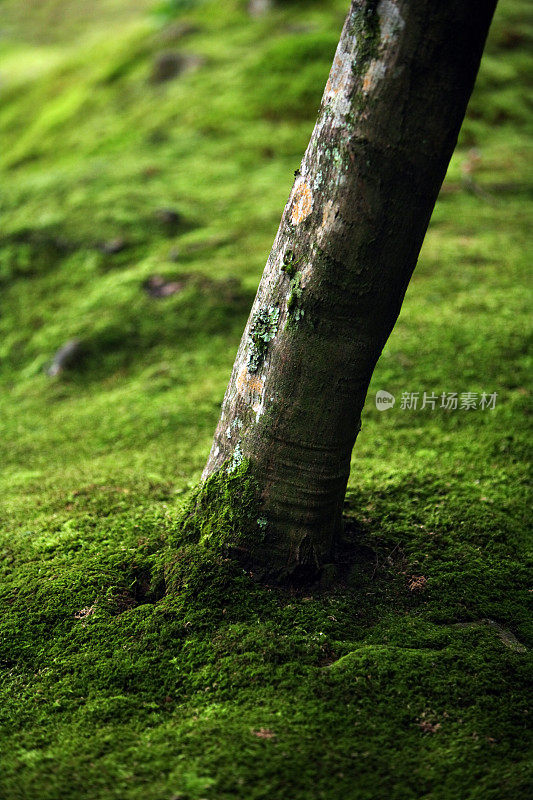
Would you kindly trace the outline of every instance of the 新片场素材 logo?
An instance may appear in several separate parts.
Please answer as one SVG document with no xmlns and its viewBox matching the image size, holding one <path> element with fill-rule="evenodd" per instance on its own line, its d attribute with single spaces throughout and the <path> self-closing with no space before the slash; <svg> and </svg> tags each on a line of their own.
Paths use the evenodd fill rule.
<svg viewBox="0 0 533 800">
<path fill-rule="evenodd" d="M 398 406 L 400 410 L 418 411 L 426 413 L 440 409 L 445 412 L 484 412 L 496 409 L 497 392 L 477 391 L 451 392 L 445 391 L 437 393 L 433 390 L 429 392 L 420 390 L 413 392 L 402 391 Z M 375 396 L 375 403 L 378 410 L 382 411 L 392 408 L 395 404 L 395 396 L 384 390 L 378 390 Z"/>
<path fill-rule="evenodd" d="M 383 411 L 393 407 L 395 402 L 395 396 L 384 390 L 379 390 L 376 394 L 375 400 L 376 406 L 378 410 Z"/>
</svg>

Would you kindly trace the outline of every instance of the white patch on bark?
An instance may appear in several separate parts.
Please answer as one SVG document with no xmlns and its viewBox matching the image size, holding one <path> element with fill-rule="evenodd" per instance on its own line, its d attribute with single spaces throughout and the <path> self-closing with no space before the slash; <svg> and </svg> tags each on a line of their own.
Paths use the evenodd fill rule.
<svg viewBox="0 0 533 800">
<path fill-rule="evenodd" d="M 313 182 L 313 187 L 316 191 L 317 190 L 319 189 L 323 181 L 323 176 L 321 171 L 319 170 L 316 175 Z"/>
<path fill-rule="evenodd" d="M 378 6 L 378 13 L 380 21 L 380 50 L 382 54 L 381 58 L 377 59 L 372 59 L 363 80 L 362 91 L 365 95 L 369 94 L 386 75 L 387 63 L 391 60 L 388 51 L 391 45 L 397 40 L 399 32 L 404 28 L 405 23 L 396 4 L 391 0 L 381 0 Z"/>
<path fill-rule="evenodd" d="M 367 94 L 374 89 L 377 84 L 386 74 L 386 67 L 384 61 L 373 59 L 370 64 L 364 77 L 362 89 L 363 93 Z"/>
<path fill-rule="evenodd" d="M 391 0 L 381 0 L 378 6 L 378 13 L 380 20 L 380 25 L 381 45 L 387 45 L 392 39 L 396 38 L 397 34 L 404 28 L 405 23 L 396 4 Z"/>
<path fill-rule="evenodd" d="M 327 106 L 328 116 L 332 127 L 338 127 L 344 122 L 344 117 L 350 110 L 350 92 L 353 82 L 352 64 L 353 54 L 342 49 L 343 43 L 341 42 L 337 49 L 329 76 L 324 93 L 323 100 L 324 105 Z"/>
<path fill-rule="evenodd" d="M 255 413 L 255 418 L 256 424 L 260 418 L 263 414 L 265 409 L 265 399 L 263 395 L 260 401 L 254 404 L 252 408 Z"/>
<path fill-rule="evenodd" d="M 242 461 L 244 457 L 239 442 L 236 446 L 232 454 L 230 462 L 227 468 L 227 473 L 231 473 L 234 472 Z"/>
</svg>

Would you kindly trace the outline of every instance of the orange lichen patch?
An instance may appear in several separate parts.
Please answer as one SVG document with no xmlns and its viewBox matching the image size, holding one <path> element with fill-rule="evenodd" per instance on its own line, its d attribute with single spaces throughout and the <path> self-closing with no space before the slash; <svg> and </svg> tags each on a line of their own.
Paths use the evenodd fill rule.
<svg viewBox="0 0 533 800">
<path fill-rule="evenodd" d="M 265 382 L 260 378 L 249 373 L 245 365 L 240 371 L 237 380 L 237 386 L 239 394 L 250 393 L 261 393 Z"/>
<path fill-rule="evenodd" d="M 264 385 L 264 380 L 256 376 L 249 373 L 247 367 L 243 366 L 238 374 L 236 384 L 239 395 L 256 411 L 260 406 Z"/>
<path fill-rule="evenodd" d="M 301 223 L 311 212 L 313 204 L 313 199 L 311 190 L 308 184 L 303 181 L 296 189 L 294 193 L 291 216 L 291 220 L 294 225 Z"/>
</svg>

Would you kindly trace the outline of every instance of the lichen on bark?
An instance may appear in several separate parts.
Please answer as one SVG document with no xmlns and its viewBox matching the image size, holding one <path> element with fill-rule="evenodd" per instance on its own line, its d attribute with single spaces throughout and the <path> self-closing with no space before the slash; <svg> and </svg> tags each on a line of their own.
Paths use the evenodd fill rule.
<svg viewBox="0 0 533 800">
<path fill-rule="evenodd" d="M 285 329 L 294 329 L 299 321 L 305 316 L 305 310 L 302 306 L 301 301 L 303 293 L 302 280 L 302 272 L 295 272 L 290 282 L 286 306 L 287 310 L 287 317 Z"/>
<path fill-rule="evenodd" d="M 264 308 L 257 311 L 252 320 L 249 334 L 251 345 L 248 357 L 248 371 L 255 374 L 259 369 L 264 360 L 268 348 L 269 342 L 276 336 L 279 317 L 279 307 L 275 306 L 269 306 L 268 308 Z"/>
</svg>

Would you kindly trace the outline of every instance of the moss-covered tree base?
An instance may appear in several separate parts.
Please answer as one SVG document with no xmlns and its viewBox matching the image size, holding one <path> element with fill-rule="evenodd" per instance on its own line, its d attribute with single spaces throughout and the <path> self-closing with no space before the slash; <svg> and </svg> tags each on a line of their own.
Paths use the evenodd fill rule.
<svg viewBox="0 0 533 800">
<path fill-rule="evenodd" d="M 277 531 L 262 512 L 262 488 L 259 476 L 255 474 L 252 464 L 237 449 L 232 459 L 224 462 L 218 470 L 194 488 L 184 504 L 177 523 L 182 539 L 199 544 L 215 553 L 235 559 L 257 580 L 271 583 L 296 585 L 317 583 L 324 572 L 324 565 L 319 563 L 313 558 L 307 558 L 303 546 L 294 548 L 284 531 Z"/>
</svg>

